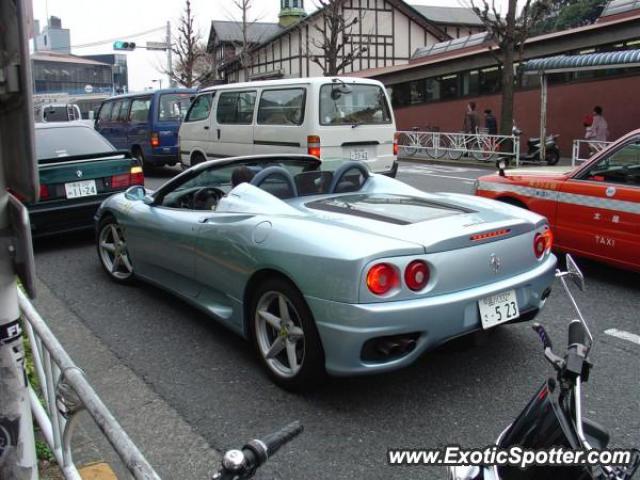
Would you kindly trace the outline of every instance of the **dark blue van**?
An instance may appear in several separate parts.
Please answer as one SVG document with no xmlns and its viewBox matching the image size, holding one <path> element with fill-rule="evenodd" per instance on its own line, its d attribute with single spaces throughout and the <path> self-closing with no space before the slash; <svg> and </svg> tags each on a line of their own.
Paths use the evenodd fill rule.
<svg viewBox="0 0 640 480">
<path fill-rule="evenodd" d="M 191 100 L 195 93 L 196 89 L 163 89 L 111 97 L 103 102 L 98 112 L 95 122 L 95 128 L 119 150 L 128 150 L 145 165 L 150 166 L 175 165 L 179 160 L 178 139 L 179 127 L 190 105 Z"/>
</svg>

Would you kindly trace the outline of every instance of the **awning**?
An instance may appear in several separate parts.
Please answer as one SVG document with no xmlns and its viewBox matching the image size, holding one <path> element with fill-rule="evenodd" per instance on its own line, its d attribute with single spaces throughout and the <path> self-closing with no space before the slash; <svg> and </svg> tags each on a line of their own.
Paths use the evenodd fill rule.
<svg viewBox="0 0 640 480">
<path fill-rule="evenodd" d="M 562 55 L 531 60 L 526 62 L 521 65 L 524 74 L 546 74 L 568 72 L 617 68 L 621 68 L 640 67 L 640 50 L 627 50 L 577 55 Z"/>
</svg>

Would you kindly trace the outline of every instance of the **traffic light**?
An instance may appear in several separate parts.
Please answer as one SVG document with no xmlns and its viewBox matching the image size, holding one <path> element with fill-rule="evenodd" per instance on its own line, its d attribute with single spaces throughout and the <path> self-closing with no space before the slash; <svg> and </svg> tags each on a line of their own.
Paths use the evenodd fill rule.
<svg viewBox="0 0 640 480">
<path fill-rule="evenodd" d="M 136 42 L 116 41 L 113 44 L 113 49 L 116 50 L 124 50 L 131 51 L 135 49 L 136 47 Z"/>
</svg>

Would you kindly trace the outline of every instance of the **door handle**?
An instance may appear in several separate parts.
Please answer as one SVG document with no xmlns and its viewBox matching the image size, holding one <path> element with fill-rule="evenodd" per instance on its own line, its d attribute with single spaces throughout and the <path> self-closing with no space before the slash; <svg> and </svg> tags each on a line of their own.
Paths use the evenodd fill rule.
<svg viewBox="0 0 640 480">
<path fill-rule="evenodd" d="M 219 140 L 221 136 L 221 129 L 218 128 L 217 131 L 217 139 Z"/>
<path fill-rule="evenodd" d="M 209 128 L 211 127 L 207 126 L 202 127 L 205 129 L 203 130 L 209 130 Z"/>
</svg>

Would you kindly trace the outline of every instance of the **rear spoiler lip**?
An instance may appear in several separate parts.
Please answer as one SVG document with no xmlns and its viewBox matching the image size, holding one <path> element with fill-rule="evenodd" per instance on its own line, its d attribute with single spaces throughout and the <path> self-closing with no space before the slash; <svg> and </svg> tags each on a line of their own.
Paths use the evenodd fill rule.
<svg viewBox="0 0 640 480">
<path fill-rule="evenodd" d="M 38 165 L 46 165 L 63 164 L 78 161 L 78 162 L 85 161 L 91 161 L 91 160 L 122 156 L 126 159 L 134 159 L 128 150 L 116 150 L 108 152 L 95 153 L 80 155 L 67 156 L 48 158 L 42 159 L 38 159 Z"/>
</svg>

